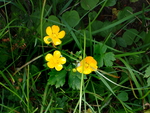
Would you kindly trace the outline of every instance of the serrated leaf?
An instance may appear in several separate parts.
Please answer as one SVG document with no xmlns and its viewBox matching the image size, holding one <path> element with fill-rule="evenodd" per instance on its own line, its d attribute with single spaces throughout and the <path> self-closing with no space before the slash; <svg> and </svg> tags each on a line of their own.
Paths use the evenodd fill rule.
<svg viewBox="0 0 150 113">
<path fill-rule="evenodd" d="M 95 59 L 98 63 L 98 67 L 102 67 L 103 65 L 103 60 L 105 51 L 106 53 L 107 47 L 105 44 L 99 43 L 97 44 L 95 44 L 94 47 L 94 57 Z"/>
<path fill-rule="evenodd" d="M 78 12 L 74 10 L 70 11 L 68 11 L 63 14 L 62 17 L 69 25 L 69 26 L 74 27 L 79 23 L 80 18 Z"/>
<path fill-rule="evenodd" d="M 80 85 L 81 79 L 80 78 L 81 74 L 77 72 L 70 71 L 69 76 L 68 82 L 69 86 L 70 87 L 74 89 L 80 89 Z"/>
<path fill-rule="evenodd" d="M 51 85 L 55 85 L 56 88 L 63 86 L 66 80 L 65 79 L 67 72 L 66 70 L 58 71 L 54 70 L 48 73 L 50 76 L 48 80 L 48 83 Z"/>
<path fill-rule="evenodd" d="M 128 30 L 124 33 L 122 38 L 124 39 L 127 45 L 132 45 L 136 36 L 137 33 L 138 35 L 138 31 L 135 29 L 130 29 Z"/>
<path fill-rule="evenodd" d="M 81 0 L 81 7 L 85 10 L 89 10 L 95 7 L 98 2 L 100 1 L 98 0 Z"/>
<path fill-rule="evenodd" d="M 115 60 L 114 54 L 111 52 L 109 52 L 105 54 L 104 57 L 104 62 L 106 67 L 112 66 L 113 64 L 114 59 Z"/>
<path fill-rule="evenodd" d="M 150 66 L 148 67 L 147 67 L 145 71 L 144 78 L 146 78 L 150 77 Z"/>
<path fill-rule="evenodd" d="M 123 101 L 127 101 L 128 99 L 128 93 L 127 93 L 124 91 L 123 91 L 117 95 L 118 98 Z"/>
</svg>

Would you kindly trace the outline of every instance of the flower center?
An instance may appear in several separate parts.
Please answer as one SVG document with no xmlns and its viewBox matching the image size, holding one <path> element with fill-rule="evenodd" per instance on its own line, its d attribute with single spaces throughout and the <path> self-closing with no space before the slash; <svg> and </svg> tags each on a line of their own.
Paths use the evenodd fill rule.
<svg viewBox="0 0 150 113">
<path fill-rule="evenodd" d="M 48 38 L 47 41 L 50 42 L 53 40 L 50 38 Z"/>
</svg>

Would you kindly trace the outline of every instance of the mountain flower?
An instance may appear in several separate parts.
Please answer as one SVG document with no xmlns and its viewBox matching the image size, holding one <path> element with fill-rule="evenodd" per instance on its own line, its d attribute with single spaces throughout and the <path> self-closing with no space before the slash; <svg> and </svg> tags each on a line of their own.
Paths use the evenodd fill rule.
<svg viewBox="0 0 150 113">
<path fill-rule="evenodd" d="M 61 65 L 66 63 L 66 59 L 64 56 L 63 58 L 60 52 L 61 51 L 55 50 L 53 54 L 52 56 L 52 54 L 48 54 L 45 56 L 45 60 L 48 61 L 47 64 L 48 67 L 50 68 L 54 68 L 58 71 L 62 70 L 63 66 L 64 65 Z"/>
<path fill-rule="evenodd" d="M 77 66 L 77 71 L 84 74 L 89 74 L 93 71 L 97 70 L 98 66 L 97 67 L 97 62 L 93 57 L 89 56 L 88 56 L 82 60 L 81 61 L 79 64 L 78 68 Z"/>
<path fill-rule="evenodd" d="M 65 36 L 65 32 L 63 29 L 61 32 L 59 26 L 55 25 L 54 24 L 51 28 L 49 25 L 46 29 L 46 34 L 49 35 L 44 37 L 44 42 L 47 44 L 53 43 L 55 45 L 60 45 L 62 43 L 60 39 L 61 39 Z"/>
</svg>

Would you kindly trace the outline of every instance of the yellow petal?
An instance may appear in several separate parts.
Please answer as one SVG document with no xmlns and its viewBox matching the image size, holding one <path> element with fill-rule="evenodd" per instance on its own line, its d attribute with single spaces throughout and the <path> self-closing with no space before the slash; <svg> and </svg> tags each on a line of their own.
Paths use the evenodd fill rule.
<svg viewBox="0 0 150 113">
<path fill-rule="evenodd" d="M 55 59 L 58 59 L 61 55 L 60 51 L 56 50 L 55 50 L 53 54 Z"/>
<path fill-rule="evenodd" d="M 63 38 L 65 35 L 65 31 L 61 31 L 60 33 L 59 31 L 58 38 L 62 39 L 60 38 Z"/>
<path fill-rule="evenodd" d="M 56 65 L 55 68 L 58 72 L 59 71 L 64 67 L 60 64 L 58 65 Z"/>
<path fill-rule="evenodd" d="M 65 64 L 66 62 L 66 58 L 65 57 L 61 57 L 59 60 L 60 64 Z"/>
<path fill-rule="evenodd" d="M 46 29 L 46 31 L 47 35 L 52 36 L 52 29 L 49 25 Z"/>
<path fill-rule="evenodd" d="M 54 68 L 56 66 L 52 63 L 54 62 L 48 62 L 47 65 L 49 68 Z"/>
<path fill-rule="evenodd" d="M 52 26 L 52 31 L 53 33 L 58 34 L 58 33 L 60 30 L 59 26 L 55 25 Z"/>
<path fill-rule="evenodd" d="M 47 44 L 49 44 L 53 41 L 49 41 L 50 37 L 49 36 L 45 36 L 44 38 L 44 42 Z"/>
<path fill-rule="evenodd" d="M 85 69 L 84 70 L 84 74 L 89 74 L 93 71 L 92 70 L 91 68 L 87 68 Z"/>
<path fill-rule="evenodd" d="M 60 45 L 61 44 L 61 40 L 57 38 L 53 38 L 52 40 L 54 45 Z"/>
<path fill-rule="evenodd" d="M 51 61 L 53 58 L 52 54 L 47 54 L 45 57 L 46 62 L 47 61 Z"/>
</svg>

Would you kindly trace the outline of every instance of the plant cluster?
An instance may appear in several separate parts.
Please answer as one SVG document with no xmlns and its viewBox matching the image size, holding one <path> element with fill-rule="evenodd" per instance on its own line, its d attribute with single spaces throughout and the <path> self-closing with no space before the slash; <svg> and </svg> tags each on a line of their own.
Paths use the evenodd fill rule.
<svg viewBox="0 0 150 113">
<path fill-rule="evenodd" d="M 148 0 L 93 0 L 38 0 L 1 0 L 0 3 L 0 77 L 0 94 L 1 92 L 0 101 L 0 113 L 149 113 L 150 111 L 150 29 L 150 4 Z"/>
</svg>

